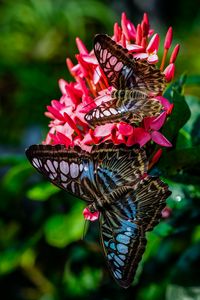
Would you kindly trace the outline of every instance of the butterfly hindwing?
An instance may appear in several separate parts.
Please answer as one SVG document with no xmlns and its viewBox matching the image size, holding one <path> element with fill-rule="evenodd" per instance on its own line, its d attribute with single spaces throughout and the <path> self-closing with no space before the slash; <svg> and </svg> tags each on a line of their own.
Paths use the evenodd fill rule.
<svg viewBox="0 0 200 300">
<path fill-rule="evenodd" d="M 140 261 L 145 248 L 146 243 L 146 239 L 142 227 L 134 221 L 134 217 L 136 213 L 136 207 L 128 195 L 121 197 L 120 201 L 111 206 L 109 210 L 102 212 L 102 217 L 100 225 L 101 239 L 107 263 L 112 275 L 119 285 L 125 288 L 129 287 L 132 281 L 138 265 Z M 122 204 L 121 200 L 126 202 Z M 132 203 L 127 204 L 128 201 Z"/>
<path fill-rule="evenodd" d="M 138 265 L 141 259 L 145 249 L 146 241 L 145 232 L 152 229 L 158 223 L 161 216 L 161 211 L 165 205 L 165 201 L 170 193 L 168 190 L 167 185 L 157 178 L 147 177 L 133 187 L 133 188 L 119 196 L 115 203 L 110 205 L 109 209 L 102 212 L 101 227 L 101 239 L 108 265 L 113 276 L 120 286 L 127 287 L 131 284 Z"/>
</svg>

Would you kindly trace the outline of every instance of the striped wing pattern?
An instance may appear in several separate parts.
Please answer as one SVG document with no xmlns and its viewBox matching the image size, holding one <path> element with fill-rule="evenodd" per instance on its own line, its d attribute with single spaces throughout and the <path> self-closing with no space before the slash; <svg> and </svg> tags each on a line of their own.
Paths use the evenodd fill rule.
<svg viewBox="0 0 200 300">
<path fill-rule="evenodd" d="M 165 88 L 166 84 L 164 74 L 154 65 L 147 63 L 149 62 L 134 59 L 132 55 L 128 53 L 128 50 L 119 45 L 108 36 L 106 35 L 100 34 L 95 36 L 94 43 L 94 51 L 101 68 L 106 76 L 108 81 L 110 85 L 114 87 L 118 90 L 127 88 L 132 89 L 130 88 L 136 89 L 153 92 L 153 93 L 158 94 L 162 92 Z"/>
<path fill-rule="evenodd" d="M 85 119 L 89 124 L 93 126 L 98 125 L 102 125 L 108 123 L 114 122 L 118 122 L 122 120 L 132 124 L 141 122 L 144 117 L 150 117 L 159 115 L 162 108 L 160 101 L 148 97 L 147 93 L 137 90 L 133 89 L 129 90 L 128 88 L 124 90 L 117 90 L 112 93 L 113 100 L 106 102 L 104 102 L 90 111 L 85 115 Z"/>
<path fill-rule="evenodd" d="M 113 276 L 120 286 L 127 287 L 131 284 L 135 271 L 144 251 L 146 242 L 145 236 L 145 232 L 152 229 L 158 223 L 161 211 L 169 194 L 167 186 L 161 180 L 147 176 L 148 164 L 144 150 L 136 147 L 127 147 L 123 145 L 116 146 L 109 144 L 102 144 L 104 145 L 94 146 L 90 154 L 78 147 L 66 149 L 64 145 L 32 145 L 26 150 L 26 154 L 32 165 L 50 181 L 57 186 L 72 194 L 85 200 L 88 204 L 88 208 L 92 211 L 99 210 L 101 214 L 100 225 L 100 234 L 105 256 L 110 270 Z"/>
<path fill-rule="evenodd" d="M 101 233 L 101 237 L 105 255 L 107 258 L 107 262 L 113 276 L 120 286 L 126 288 L 130 286 L 140 261 L 145 250 L 146 242 L 145 232 L 153 229 L 153 228 L 159 221 L 161 216 L 161 212 L 165 205 L 165 200 L 170 194 L 170 193 L 167 187 L 160 179 L 147 176 L 147 177 L 142 180 L 133 188 L 121 195 L 111 207 L 102 214 Z"/>
<path fill-rule="evenodd" d="M 134 59 L 132 55 L 128 53 L 128 50 L 123 48 L 106 35 L 97 35 L 94 40 L 94 51 L 101 68 L 107 78 L 109 84 L 117 89 L 112 94 L 113 100 L 102 104 L 93 109 L 86 114 L 85 119 L 92 126 L 106 123 L 107 122 L 113 122 L 120 121 L 122 117 L 132 123 L 141 122 L 144 117 L 157 116 L 160 112 L 162 107 L 159 101 L 153 98 L 152 95 L 157 95 L 163 92 L 166 84 L 164 75 L 155 65 L 151 65 L 145 61 L 138 60 Z"/>
</svg>

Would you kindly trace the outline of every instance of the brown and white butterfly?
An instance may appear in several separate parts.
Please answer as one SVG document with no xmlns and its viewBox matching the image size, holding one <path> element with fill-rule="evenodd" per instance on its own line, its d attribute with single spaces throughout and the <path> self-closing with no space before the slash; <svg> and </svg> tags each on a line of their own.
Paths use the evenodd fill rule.
<svg viewBox="0 0 200 300">
<path fill-rule="evenodd" d="M 158 178 L 147 175 L 148 167 L 148 162 L 145 151 L 137 146 L 127 147 L 123 145 L 104 144 L 93 147 L 90 153 L 83 150 L 77 146 L 73 148 L 67 148 L 63 145 L 32 145 L 26 150 L 26 154 L 31 164 L 53 184 L 81 199 L 85 201 L 89 210 L 92 212 L 100 211 L 100 237 L 108 267 L 113 277 L 120 286 L 125 288 L 129 287 L 133 279 L 139 263 L 145 250 L 146 242 L 146 232 L 152 230 L 159 222 L 162 210 L 165 206 L 165 200 L 171 194 L 167 185 Z"/>
<path fill-rule="evenodd" d="M 122 120 L 128 121 L 130 123 L 134 123 L 141 122 L 144 117 L 158 116 L 163 106 L 158 100 L 154 98 L 157 95 L 162 94 L 166 84 L 164 74 L 154 65 L 152 65 L 145 61 L 135 59 L 128 51 L 128 50 L 119 45 L 108 36 L 99 34 L 94 38 L 94 51 L 99 64 L 107 79 L 110 86 L 112 86 L 116 89 L 111 94 L 111 100 L 100 104 L 85 115 L 85 120 L 93 126 L 107 123 L 108 122 L 116 122 Z"/>
</svg>

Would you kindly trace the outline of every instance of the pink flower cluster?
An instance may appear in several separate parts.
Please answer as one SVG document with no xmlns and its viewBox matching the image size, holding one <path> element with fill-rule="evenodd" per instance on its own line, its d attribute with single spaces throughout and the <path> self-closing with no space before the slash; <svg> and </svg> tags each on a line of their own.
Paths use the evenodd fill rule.
<svg viewBox="0 0 200 300">
<path fill-rule="evenodd" d="M 79 145 L 84 150 L 90 151 L 92 145 L 101 143 L 107 141 L 117 144 L 123 143 L 130 146 L 138 143 L 141 147 L 151 140 L 161 146 L 170 147 L 171 143 L 159 132 L 167 117 L 171 112 L 173 107 L 166 98 L 161 95 L 155 97 L 163 104 L 163 110 L 158 117 L 149 117 L 144 119 L 139 126 L 132 125 L 125 122 L 109 123 L 91 128 L 84 118 L 85 114 L 93 108 L 97 106 L 99 98 L 103 101 L 110 97 L 112 88 L 108 86 L 107 80 L 105 76 L 101 71 L 93 50 L 89 52 L 81 40 L 77 37 L 76 41 L 79 52 L 76 57 L 78 63 L 75 66 L 69 58 L 67 60 L 67 65 L 70 72 L 74 79 L 74 82 L 67 82 L 63 79 L 59 79 L 59 84 L 62 94 L 60 100 L 52 100 L 50 106 L 47 106 L 47 112 L 45 113 L 51 120 L 49 125 L 50 129 L 44 142 L 46 144 L 64 144 L 68 147 L 69 146 Z M 114 26 L 114 32 L 113 39 L 129 51 L 135 58 L 147 60 L 151 64 L 159 63 L 158 53 L 160 36 L 150 28 L 148 17 L 145 12 L 141 23 L 135 27 L 130 20 L 128 20 L 124 12 L 121 19 L 121 26 L 116 23 Z M 179 45 L 175 45 L 169 60 L 169 64 L 165 67 L 167 54 L 172 42 L 172 28 L 170 27 L 165 38 L 163 56 L 161 62 L 160 69 L 165 75 L 167 82 L 170 82 L 174 76 L 175 67 L 174 63 L 178 54 L 179 49 Z"/>
</svg>

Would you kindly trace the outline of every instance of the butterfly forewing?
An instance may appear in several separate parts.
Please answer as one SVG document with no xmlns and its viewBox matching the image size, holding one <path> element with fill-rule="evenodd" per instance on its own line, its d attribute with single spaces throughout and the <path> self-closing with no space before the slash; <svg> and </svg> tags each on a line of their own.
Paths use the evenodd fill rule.
<svg viewBox="0 0 200 300">
<path fill-rule="evenodd" d="M 99 205 L 100 207 L 105 200 L 104 194 L 111 195 L 126 185 L 129 186 L 134 183 L 138 182 L 139 178 L 146 172 L 148 167 L 145 152 L 137 147 L 127 148 L 124 145 L 114 146 L 110 144 L 105 144 L 94 147 L 90 153 L 84 151 L 79 147 L 66 149 L 65 145 L 58 145 L 54 146 L 50 145 L 34 145 L 26 150 L 26 154 L 32 165 L 50 181 L 57 186 L 87 201 L 93 201 L 98 199 Z"/>
<path fill-rule="evenodd" d="M 125 187 L 129 187 L 138 182 L 143 175 L 148 169 L 148 165 L 146 157 L 145 151 L 137 147 L 129 147 L 129 148 L 124 145 L 115 146 L 108 144 L 104 144 L 103 147 L 99 145 L 100 146 L 93 147 L 91 154 L 95 162 L 96 176 L 96 181 L 99 189 L 104 198 L 109 198 L 110 200 L 114 197 L 115 193 L 119 193 L 119 191 Z"/>
<path fill-rule="evenodd" d="M 162 93 L 166 85 L 164 74 L 154 65 L 152 65 L 145 61 L 139 60 L 134 59 L 132 55 L 128 53 L 128 50 L 120 46 L 107 35 L 100 34 L 95 36 L 94 43 L 94 51 L 101 68 L 106 76 L 110 85 L 116 88 L 117 90 L 122 89 L 131 88 L 144 90 L 156 94 Z"/>
<path fill-rule="evenodd" d="M 94 40 L 94 51 L 101 68 L 107 78 L 109 85 L 115 87 L 116 91 L 112 92 L 110 101 L 104 102 L 88 112 L 85 116 L 85 120 L 92 126 L 104 124 L 108 122 L 118 122 L 122 120 L 131 123 L 137 123 L 142 121 L 144 117 L 156 116 L 161 112 L 162 106 L 160 102 L 153 97 L 163 92 L 166 84 L 164 74 L 154 65 L 150 65 L 148 62 L 134 59 L 132 55 L 128 53 L 128 50 L 123 48 L 106 35 L 97 35 Z"/>
<path fill-rule="evenodd" d="M 28 158 L 32 165 L 50 181 L 57 186 L 71 193 L 76 196 L 81 198 L 87 201 L 92 201 L 93 193 L 91 196 L 91 191 L 96 192 L 96 189 L 93 172 L 94 167 L 94 163 L 91 159 L 90 155 L 86 152 L 81 150 L 81 148 L 77 147 L 74 149 L 72 148 L 67 150 L 64 145 L 58 145 L 54 146 L 48 145 L 34 145 L 26 150 L 26 154 Z M 88 187 L 92 186 L 92 188 Z"/>
</svg>

